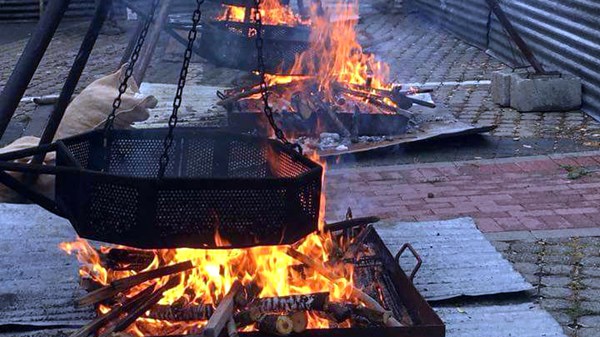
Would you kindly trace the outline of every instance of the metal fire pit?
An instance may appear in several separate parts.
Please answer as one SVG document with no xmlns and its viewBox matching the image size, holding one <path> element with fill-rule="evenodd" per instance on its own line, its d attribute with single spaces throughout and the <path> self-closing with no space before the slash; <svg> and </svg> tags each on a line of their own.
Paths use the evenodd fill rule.
<svg viewBox="0 0 600 337">
<path fill-rule="evenodd" d="M 11 185 L 3 171 L 31 171 L 56 175 L 56 189 L 55 200 L 46 199 L 21 185 L 12 185 L 41 205 L 70 220 L 78 234 L 84 238 L 140 248 L 238 248 L 262 245 L 291 244 L 317 229 L 320 197 L 322 167 L 276 141 L 198 128 L 182 128 L 175 131 L 174 143 L 164 178 L 158 179 L 159 159 L 167 129 L 139 130 L 116 130 L 111 132 L 108 162 L 106 164 L 103 131 L 94 131 L 55 142 L 44 151 L 57 151 L 57 166 L 30 167 L 5 161 L 41 152 L 38 148 L 0 155 L 0 181 Z"/>
<path fill-rule="evenodd" d="M 336 328 L 322 329 L 310 329 L 293 335 L 301 337 L 363 337 L 367 336 L 388 337 L 445 337 L 445 326 L 443 322 L 415 287 L 411 280 L 397 263 L 402 250 L 394 258 L 374 229 L 370 227 L 366 236 L 364 242 L 372 247 L 376 253 L 374 257 L 364 258 L 354 262 L 355 266 L 355 284 L 360 288 L 364 289 L 374 282 L 380 282 L 383 286 L 383 301 L 381 305 L 387 310 L 392 311 L 394 317 L 401 322 L 406 322 L 407 315 L 413 323 L 409 326 L 395 327 Z M 256 331 L 254 332 L 240 332 L 239 335 L 245 337 L 270 337 L 270 335 Z"/>
<path fill-rule="evenodd" d="M 213 21 L 203 25 L 200 44 L 202 57 L 219 66 L 244 70 L 256 70 L 257 64 L 257 54 L 254 37 L 256 30 L 254 23 L 249 23 L 225 21 Z M 306 50 L 309 45 L 310 27 L 304 25 L 291 27 L 287 26 L 263 25 L 264 51 L 264 59 L 266 71 L 273 74 L 286 73 L 293 66 L 296 55 Z"/>
</svg>

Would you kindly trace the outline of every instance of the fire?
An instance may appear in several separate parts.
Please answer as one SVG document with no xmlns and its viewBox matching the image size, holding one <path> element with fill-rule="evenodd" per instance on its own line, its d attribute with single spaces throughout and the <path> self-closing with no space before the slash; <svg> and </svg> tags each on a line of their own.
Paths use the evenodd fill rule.
<svg viewBox="0 0 600 337">
<path fill-rule="evenodd" d="M 235 281 L 240 280 L 244 285 L 254 282 L 262 288 L 258 297 L 267 297 L 330 291 L 330 300 L 340 300 L 357 303 L 352 294 L 352 265 L 339 263 L 326 266 L 334 273 L 341 277 L 332 281 L 312 270 L 298 271 L 295 267 L 300 263 L 285 253 L 289 246 L 264 246 L 245 249 L 213 250 L 191 249 L 183 248 L 177 249 L 152 250 L 155 260 L 143 271 L 190 260 L 195 267 L 188 271 L 171 277 L 179 277 L 179 285 L 164 293 L 158 305 L 170 305 L 181 301 L 192 304 L 216 304 L 227 293 Z M 75 254 L 81 263 L 80 275 L 94 280 L 102 285 L 106 285 L 115 280 L 136 274 L 133 270 L 117 271 L 105 268 L 102 264 L 100 253 L 107 253 L 111 248 L 102 246 L 99 251 L 92 247 L 88 241 L 81 239 L 60 244 L 60 248 L 70 254 Z M 138 336 L 171 333 L 183 334 L 197 331 L 206 322 L 172 322 L 141 317 L 126 332 Z M 313 260 L 327 262 L 333 243 L 332 237 L 327 233 L 319 231 L 308 236 L 294 246 L 296 250 L 308 256 Z M 324 319 L 310 314 L 308 328 L 328 328 L 328 322 Z M 131 297 L 138 293 L 155 280 L 135 287 L 125 295 Z M 325 193 L 321 193 L 320 229 L 324 223 Z M 159 286 L 166 283 L 170 277 L 164 277 L 157 282 Z M 110 307 L 102 305 L 98 309 L 103 313 L 109 311 Z M 215 240 L 223 240 L 217 232 Z M 318 159 L 317 154 L 312 154 L 313 159 Z"/>
<path fill-rule="evenodd" d="M 333 99 L 333 83 L 338 83 L 362 86 L 379 89 L 390 89 L 391 85 L 387 84 L 389 75 L 389 66 L 375 59 L 374 55 L 365 53 L 359 43 L 354 27 L 356 21 L 352 19 L 357 17 L 358 2 L 344 4 L 338 4 L 323 15 L 319 16 L 317 6 L 311 6 L 311 15 L 313 19 L 311 24 L 310 47 L 304 52 L 298 55 L 290 73 L 294 74 L 299 73 L 311 74 L 317 79 L 320 89 L 325 92 L 327 98 Z M 339 18 L 332 22 L 331 17 Z"/>
<path fill-rule="evenodd" d="M 294 26 L 304 24 L 309 24 L 311 20 L 303 20 L 298 14 L 294 13 L 290 7 L 284 5 L 278 0 L 262 0 L 260 10 L 263 24 L 270 25 Z M 253 21 L 254 14 L 255 10 L 252 8 L 248 13 L 250 17 L 246 18 L 246 7 L 240 6 L 223 5 L 224 12 L 215 19 L 222 21 L 245 22 L 248 20 Z"/>
</svg>

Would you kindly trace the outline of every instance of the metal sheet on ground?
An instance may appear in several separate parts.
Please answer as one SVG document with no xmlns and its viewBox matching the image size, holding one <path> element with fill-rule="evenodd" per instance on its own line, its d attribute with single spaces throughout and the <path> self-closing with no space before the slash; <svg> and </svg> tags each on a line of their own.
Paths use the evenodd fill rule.
<svg viewBox="0 0 600 337">
<path fill-rule="evenodd" d="M 394 137 L 393 139 L 380 141 L 376 142 L 352 144 L 348 146 L 348 149 L 341 150 L 331 149 L 321 150 L 318 152 L 321 157 L 329 157 L 364 152 L 377 149 L 381 149 L 398 145 L 405 144 L 414 143 L 427 140 L 431 140 L 443 138 L 479 134 L 489 132 L 497 128 L 496 125 L 473 126 L 459 121 L 445 122 L 444 121 L 438 122 L 433 121 L 422 125 L 422 128 L 416 130 L 412 133 Z"/>
<path fill-rule="evenodd" d="M 224 118 L 226 113 L 223 108 L 215 105 L 219 100 L 216 94 L 218 90 L 223 90 L 223 87 L 195 85 L 186 85 L 184 92 L 181 106 L 178 115 L 180 125 L 215 126 L 219 124 L 219 119 Z M 140 87 L 140 92 L 145 95 L 152 95 L 156 97 L 158 101 L 157 106 L 150 111 L 150 116 L 148 120 L 134 124 L 136 128 L 166 127 L 169 117 L 172 112 L 174 99 L 176 90 L 176 85 L 172 84 L 154 83 L 143 83 Z"/>
<path fill-rule="evenodd" d="M 562 328 L 550 314 L 535 304 L 529 303 L 516 304 L 476 306 L 474 305 L 462 307 L 439 307 L 434 309 L 446 324 L 446 337 L 473 337 L 477 336 L 494 337 L 505 337 L 509 336 L 522 337 L 566 337 Z"/>
<path fill-rule="evenodd" d="M 83 293 L 78 287 L 78 265 L 76 260 L 59 249 L 58 244 L 63 241 L 73 240 L 76 235 L 70 224 L 65 220 L 57 217 L 37 206 L 31 205 L 22 205 L 0 204 L 0 277 L 0 325 L 15 324 L 46 326 L 80 325 L 94 317 L 91 308 L 75 309 L 72 301 Z"/>
<path fill-rule="evenodd" d="M 448 299 L 464 296 L 475 296 L 517 292 L 529 290 L 533 288 L 491 244 L 478 229 L 471 218 L 462 218 L 446 221 L 386 223 L 380 223 L 375 227 L 392 253 L 396 254 L 403 244 L 407 242 L 412 244 L 424 261 L 422 266 L 415 279 L 415 284 L 417 288 L 426 299 L 431 301 Z M 408 274 L 414 262 L 414 258 L 406 251 L 401 260 L 401 265 Z"/>
</svg>

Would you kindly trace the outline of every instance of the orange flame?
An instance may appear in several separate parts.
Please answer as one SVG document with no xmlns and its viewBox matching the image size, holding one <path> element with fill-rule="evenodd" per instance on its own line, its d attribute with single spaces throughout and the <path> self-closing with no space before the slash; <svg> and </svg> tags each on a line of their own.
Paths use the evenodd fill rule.
<svg viewBox="0 0 600 337">
<path fill-rule="evenodd" d="M 300 16 L 293 12 L 291 8 L 282 4 L 279 0 L 262 0 L 261 3 L 260 11 L 263 24 L 270 25 L 294 26 L 302 24 L 309 24 L 311 20 L 303 20 Z M 224 20 L 236 22 L 246 22 L 246 7 L 240 6 L 223 5 L 224 12 L 215 19 L 222 21 Z M 249 19 L 251 23 L 253 21 L 255 10 L 251 8 L 249 13 Z"/>
</svg>

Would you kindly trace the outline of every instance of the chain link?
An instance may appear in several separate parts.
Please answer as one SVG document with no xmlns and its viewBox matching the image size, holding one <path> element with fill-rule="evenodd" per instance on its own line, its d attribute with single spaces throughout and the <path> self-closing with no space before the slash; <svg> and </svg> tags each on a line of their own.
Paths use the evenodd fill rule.
<svg viewBox="0 0 600 337">
<path fill-rule="evenodd" d="M 261 0 L 254 0 L 254 11 L 253 16 L 255 24 L 256 33 L 255 34 L 255 43 L 257 51 L 258 70 L 260 78 L 261 95 L 263 103 L 263 110 L 276 137 L 285 144 L 295 149 L 300 153 L 302 153 L 302 149 L 300 145 L 291 143 L 286 137 L 283 131 L 279 128 L 274 119 L 273 110 L 269 104 L 269 89 L 266 80 L 266 66 L 265 66 L 263 49 L 264 45 L 263 32 L 262 16 L 260 12 Z"/>
<path fill-rule="evenodd" d="M 128 81 L 133 75 L 134 68 L 139 56 L 140 51 L 144 44 L 150 26 L 154 19 L 155 13 L 161 0 L 153 0 L 149 14 L 137 39 L 135 47 L 133 51 L 126 69 L 124 77 L 118 89 L 118 94 L 114 101 L 113 101 L 111 113 L 107 117 L 104 127 L 104 136 L 103 140 L 105 165 L 108 166 L 110 155 L 108 143 L 109 143 L 109 135 L 113 128 L 115 117 L 116 119 L 116 114 L 122 103 L 122 96 L 126 91 L 128 87 Z"/>
<path fill-rule="evenodd" d="M 198 26 L 202 15 L 201 6 L 204 2 L 204 0 L 196 0 L 196 8 L 194 11 L 192 21 L 192 26 L 188 34 L 188 43 L 184 54 L 184 58 L 178 81 L 176 94 L 173 103 L 173 110 L 168 122 L 169 131 L 163 142 L 163 152 L 159 160 L 159 171 L 158 175 L 159 179 L 163 178 L 168 164 L 170 160 L 169 153 L 174 141 L 174 130 L 178 121 L 178 111 L 182 102 L 183 90 L 185 86 L 187 76 L 189 67 L 193 53 L 193 45 L 196 39 L 198 30 Z"/>
</svg>

